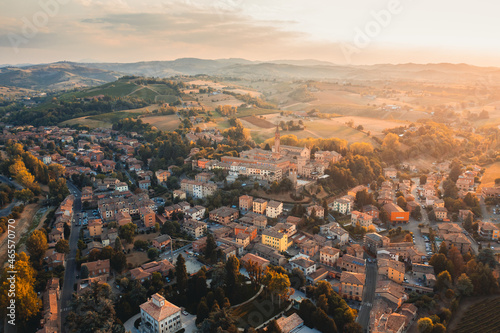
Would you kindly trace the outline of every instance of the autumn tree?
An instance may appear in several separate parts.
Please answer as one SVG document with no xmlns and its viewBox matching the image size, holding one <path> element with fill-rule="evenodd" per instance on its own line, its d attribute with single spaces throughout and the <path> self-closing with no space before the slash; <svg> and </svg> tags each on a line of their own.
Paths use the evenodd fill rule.
<svg viewBox="0 0 500 333">
<path fill-rule="evenodd" d="M 417 323 L 417 326 L 420 333 L 431 333 L 434 325 L 431 319 L 427 317 L 422 317 L 424 318 L 419 319 Z"/>
<path fill-rule="evenodd" d="M 274 304 L 275 300 L 275 297 L 277 297 L 279 302 L 279 306 L 281 306 L 281 300 L 285 299 L 288 295 L 290 286 L 290 282 L 288 276 L 283 273 L 279 273 L 273 270 L 268 269 L 263 279 L 263 283 L 266 287 L 271 296 L 272 303 Z"/>
<path fill-rule="evenodd" d="M 249 260 L 244 263 L 244 267 L 247 272 L 252 283 L 256 287 L 261 283 L 264 272 L 261 265 L 259 265 L 256 261 L 250 260 Z"/>
<path fill-rule="evenodd" d="M 34 263 L 40 263 L 46 252 L 48 248 L 47 238 L 45 233 L 41 230 L 34 230 L 29 237 L 26 242 L 26 248 L 30 256 L 30 260 Z"/>
<path fill-rule="evenodd" d="M 436 286 L 437 290 L 443 290 L 446 288 L 450 288 L 452 284 L 452 280 L 451 276 L 449 272 L 445 270 L 438 274 L 436 281 Z"/>
<path fill-rule="evenodd" d="M 34 196 L 33 192 L 29 189 L 23 189 L 18 191 L 17 190 L 14 194 L 14 197 L 19 200 L 23 202 L 25 204 L 31 200 Z"/>
<path fill-rule="evenodd" d="M 10 270 L 12 271 L 16 271 L 16 291 L 15 295 L 16 307 L 16 323 L 24 323 L 26 322 L 38 314 L 42 306 L 42 301 L 38 298 L 34 288 L 34 285 L 36 281 L 36 271 L 31 265 L 29 258 L 23 251 L 19 254 L 15 254 L 15 262 Z M 11 282 L 6 279 L 10 277 L 8 270 L 4 270 L 1 277 L 0 294 L 0 312 L 4 319 L 7 313 L 7 307 L 10 303 L 9 291 Z"/>
</svg>

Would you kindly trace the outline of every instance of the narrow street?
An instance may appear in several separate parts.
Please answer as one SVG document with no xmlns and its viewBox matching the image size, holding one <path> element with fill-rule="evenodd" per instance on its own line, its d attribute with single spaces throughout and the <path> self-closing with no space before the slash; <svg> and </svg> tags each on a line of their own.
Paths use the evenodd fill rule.
<svg viewBox="0 0 500 333">
<path fill-rule="evenodd" d="M 71 232 L 69 240 L 70 252 L 66 258 L 66 266 L 60 306 L 61 310 L 61 325 L 64 333 L 65 327 L 64 323 L 66 317 L 71 309 L 71 303 L 72 295 L 74 291 L 73 287 L 76 282 L 76 259 L 77 245 L 79 237 L 80 226 L 75 226 L 73 222 L 71 229 Z M 68 187 L 72 193 L 76 192 L 74 204 L 74 216 L 81 211 L 81 192 L 72 183 L 68 182 Z"/>
<path fill-rule="evenodd" d="M 377 263 L 368 263 L 366 271 L 366 278 L 365 285 L 363 293 L 363 300 L 361 306 L 361 308 L 358 313 L 358 317 L 356 318 L 356 322 L 360 324 L 363 328 L 363 332 L 368 332 L 369 326 L 370 313 L 372 308 L 375 296 L 375 292 L 377 281 Z"/>
</svg>

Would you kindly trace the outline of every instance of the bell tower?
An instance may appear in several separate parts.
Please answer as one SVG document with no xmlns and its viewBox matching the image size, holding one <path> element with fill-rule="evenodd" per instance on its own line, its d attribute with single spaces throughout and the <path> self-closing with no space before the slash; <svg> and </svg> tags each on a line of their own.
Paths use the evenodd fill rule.
<svg viewBox="0 0 500 333">
<path fill-rule="evenodd" d="M 274 150 L 275 153 L 280 153 L 280 137 L 279 126 L 277 125 L 275 133 Z"/>
</svg>

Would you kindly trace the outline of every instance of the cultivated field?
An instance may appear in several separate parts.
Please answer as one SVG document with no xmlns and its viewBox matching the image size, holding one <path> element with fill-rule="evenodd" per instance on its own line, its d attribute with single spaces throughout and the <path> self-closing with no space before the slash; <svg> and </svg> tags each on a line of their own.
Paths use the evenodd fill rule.
<svg viewBox="0 0 500 333">
<path fill-rule="evenodd" d="M 274 128 L 275 126 L 274 124 L 270 122 L 265 119 L 259 118 L 254 116 L 250 116 L 248 117 L 244 117 L 240 119 L 248 122 L 258 127 L 265 128 Z"/>
<path fill-rule="evenodd" d="M 164 115 L 144 117 L 140 119 L 145 123 L 152 124 L 150 125 L 154 126 L 160 130 L 171 131 L 177 129 L 180 123 L 180 121 L 177 115 L 173 114 L 174 115 Z"/>
<path fill-rule="evenodd" d="M 69 126 L 74 125 L 83 125 L 87 126 L 91 128 L 111 128 L 114 123 L 121 119 L 130 118 L 137 118 L 140 114 L 152 111 L 158 109 L 158 105 L 154 104 L 147 107 L 137 109 L 133 109 L 120 111 L 107 113 L 91 116 L 87 116 L 78 118 L 74 118 L 63 122 L 59 125 L 65 125 Z"/>
<path fill-rule="evenodd" d="M 489 299 L 485 301 L 476 303 L 468 308 L 462 317 L 455 330 L 452 331 L 455 333 L 469 333 L 473 332 L 490 333 L 498 332 L 500 325 L 500 316 L 498 315 L 500 312 L 500 297 Z"/>
</svg>

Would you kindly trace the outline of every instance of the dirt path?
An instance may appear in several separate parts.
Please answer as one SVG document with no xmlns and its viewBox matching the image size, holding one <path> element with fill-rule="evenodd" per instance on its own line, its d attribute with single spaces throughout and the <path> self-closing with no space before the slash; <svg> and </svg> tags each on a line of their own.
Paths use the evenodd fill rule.
<svg viewBox="0 0 500 333">
<path fill-rule="evenodd" d="M 129 96 L 136 92 L 145 88 L 145 86 L 141 86 L 139 87 L 128 94 L 125 96 Z"/>
<path fill-rule="evenodd" d="M 39 204 L 28 204 L 25 208 L 19 219 L 16 220 L 15 227 L 15 240 L 16 244 L 18 243 L 24 233 L 28 230 L 31 223 L 35 214 L 40 208 Z M 5 262 L 7 253 L 7 232 L 0 236 L 0 261 L 2 264 L 2 267 Z"/>
</svg>

